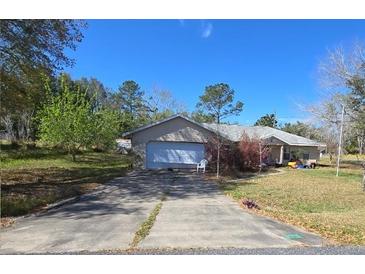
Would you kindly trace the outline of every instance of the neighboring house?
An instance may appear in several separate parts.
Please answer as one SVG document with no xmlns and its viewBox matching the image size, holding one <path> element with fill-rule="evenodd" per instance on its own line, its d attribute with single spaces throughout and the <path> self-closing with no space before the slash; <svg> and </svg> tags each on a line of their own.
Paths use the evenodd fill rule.
<svg viewBox="0 0 365 274">
<path fill-rule="evenodd" d="M 131 139 L 132 149 L 139 157 L 141 161 L 139 165 L 145 168 L 151 169 L 164 168 L 190 168 L 206 157 L 205 152 L 205 145 L 211 137 L 215 137 L 218 132 L 222 138 L 232 142 L 239 142 L 244 132 L 250 137 L 258 137 L 266 143 L 270 148 L 270 157 L 269 161 L 272 163 L 285 164 L 292 158 L 312 161 L 320 159 L 320 150 L 323 150 L 324 145 L 315 141 L 279 130 L 274 128 L 258 126 L 248 127 L 237 125 L 198 123 L 182 115 L 175 115 L 160 121 L 144 126 L 126 133 L 122 137 Z"/>
</svg>

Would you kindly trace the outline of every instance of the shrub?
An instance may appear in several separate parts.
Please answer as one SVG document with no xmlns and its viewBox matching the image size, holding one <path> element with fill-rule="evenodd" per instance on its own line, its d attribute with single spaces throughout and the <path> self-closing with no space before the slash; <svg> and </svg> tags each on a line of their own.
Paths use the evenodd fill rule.
<svg viewBox="0 0 365 274">
<path fill-rule="evenodd" d="M 225 140 L 220 140 L 220 170 L 224 175 L 240 167 L 240 161 L 238 148 L 236 144 Z M 217 157 L 218 141 L 216 137 L 213 137 L 206 143 L 205 148 L 207 156 L 207 160 L 209 161 L 209 168 L 216 169 Z"/>
<path fill-rule="evenodd" d="M 261 170 L 265 162 L 267 162 L 270 150 L 258 137 L 250 137 L 246 134 L 243 134 L 240 142 L 238 143 L 230 142 L 224 139 L 220 139 L 220 168 L 223 174 L 227 174 L 233 171 Z M 215 137 L 209 139 L 205 147 L 207 160 L 210 162 L 209 167 L 215 170 L 217 161 L 218 139 Z"/>
<path fill-rule="evenodd" d="M 269 154 L 269 149 L 261 139 L 255 136 L 250 138 L 245 132 L 241 138 L 239 145 L 239 151 L 241 162 L 241 166 L 243 170 L 261 170 L 263 163 L 267 162 Z"/>
</svg>

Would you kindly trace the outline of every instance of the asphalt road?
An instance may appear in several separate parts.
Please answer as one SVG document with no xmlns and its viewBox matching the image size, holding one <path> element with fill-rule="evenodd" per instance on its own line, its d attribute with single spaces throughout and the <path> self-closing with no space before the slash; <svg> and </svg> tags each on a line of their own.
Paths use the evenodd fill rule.
<svg viewBox="0 0 365 274">
<path fill-rule="evenodd" d="M 135 250 L 131 251 L 119 250 L 115 250 L 92 252 L 87 252 L 55 253 L 62 255 L 133 255 L 365 255 L 365 246 L 328 246 L 324 247 L 314 247 L 280 248 L 260 248 L 256 249 L 238 248 L 203 249 L 165 249 L 143 250 Z"/>
</svg>

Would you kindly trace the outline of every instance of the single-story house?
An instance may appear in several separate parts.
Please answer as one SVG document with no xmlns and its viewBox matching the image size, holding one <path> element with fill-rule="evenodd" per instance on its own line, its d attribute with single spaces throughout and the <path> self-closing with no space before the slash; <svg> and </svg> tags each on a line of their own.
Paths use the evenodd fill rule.
<svg viewBox="0 0 365 274">
<path fill-rule="evenodd" d="M 246 127 L 241 125 L 198 123 L 184 116 L 178 114 L 157 122 L 144 126 L 123 134 L 124 138 L 131 139 L 132 149 L 141 158 L 140 166 L 150 169 L 167 168 L 191 168 L 206 157 L 205 152 L 205 145 L 209 139 L 215 136 L 218 132 L 221 137 L 232 142 L 239 142 L 244 133 L 251 137 L 255 136 L 265 141 L 266 145 L 270 148 L 270 161 L 279 164 L 286 164 L 295 154 L 295 157 L 304 160 L 319 160 L 320 152 L 324 148 L 323 144 L 309 139 L 269 127 L 259 126 Z"/>
</svg>

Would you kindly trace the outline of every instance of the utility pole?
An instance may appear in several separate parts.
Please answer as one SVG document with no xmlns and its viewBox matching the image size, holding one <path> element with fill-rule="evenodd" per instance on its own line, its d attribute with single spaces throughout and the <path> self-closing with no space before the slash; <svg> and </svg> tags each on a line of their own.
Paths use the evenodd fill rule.
<svg viewBox="0 0 365 274">
<path fill-rule="evenodd" d="M 262 149 L 261 140 L 259 140 L 259 160 L 260 164 L 259 169 L 259 174 L 261 174 L 262 168 Z"/>
<path fill-rule="evenodd" d="M 336 173 L 336 177 L 340 176 L 339 175 L 339 170 L 340 160 L 342 145 L 343 126 L 344 122 L 344 115 L 345 109 L 344 105 L 342 105 L 341 122 L 340 131 L 339 142 L 338 149 L 337 162 Z"/>
<path fill-rule="evenodd" d="M 219 178 L 220 170 L 220 144 L 221 146 L 220 141 L 220 137 L 219 128 L 220 124 L 219 124 L 220 122 L 218 118 L 217 129 L 216 133 L 217 135 L 217 168 L 216 166 L 217 170 L 216 175 L 217 179 Z"/>
</svg>

